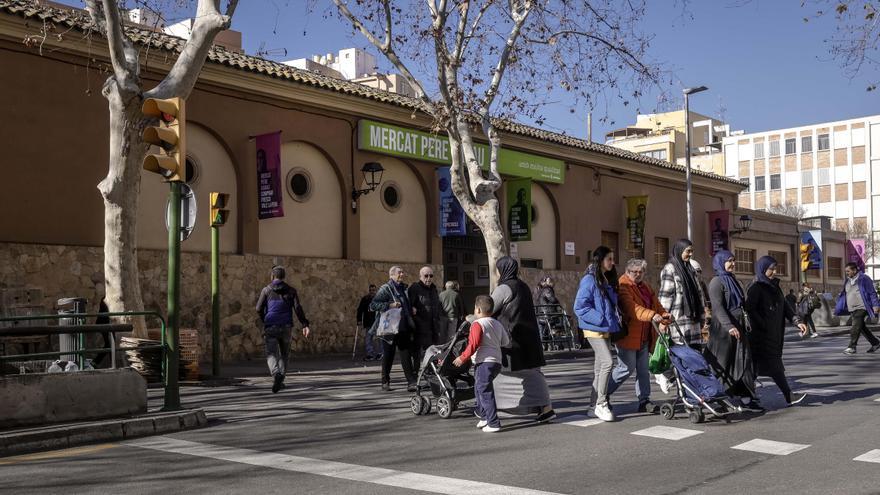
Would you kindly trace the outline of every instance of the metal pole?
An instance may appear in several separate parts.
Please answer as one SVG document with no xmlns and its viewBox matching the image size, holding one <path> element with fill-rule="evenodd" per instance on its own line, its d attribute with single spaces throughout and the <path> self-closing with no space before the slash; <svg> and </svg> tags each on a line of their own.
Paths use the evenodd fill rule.
<svg viewBox="0 0 880 495">
<path fill-rule="evenodd" d="M 179 270 L 181 223 L 181 183 L 173 180 L 170 184 L 170 196 L 168 239 L 167 318 L 168 322 L 165 338 L 167 349 L 164 369 L 165 375 L 165 394 L 163 411 L 180 410 L 179 383 L 179 296 L 180 274 Z"/>
<path fill-rule="evenodd" d="M 685 133 L 685 140 L 686 152 L 685 156 L 686 166 L 686 203 L 687 225 L 687 238 L 693 242 L 692 229 L 692 188 L 691 177 L 690 146 L 690 132 L 689 103 L 688 94 L 685 92 L 685 124 L 686 128 Z"/>
<path fill-rule="evenodd" d="M 219 256 L 219 226 L 211 226 L 212 241 L 211 256 L 211 289 L 212 311 L 212 375 L 219 378 L 220 372 L 220 279 Z"/>
</svg>

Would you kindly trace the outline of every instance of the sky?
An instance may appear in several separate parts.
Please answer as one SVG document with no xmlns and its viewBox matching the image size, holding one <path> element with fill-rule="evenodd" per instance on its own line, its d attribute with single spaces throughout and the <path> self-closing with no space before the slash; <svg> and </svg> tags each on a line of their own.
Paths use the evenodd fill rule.
<svg viewBox="0 0 880 495">
<path fill-rule="evenodd" d="M 649 54 L 674 73 L 675 80 L 672 92 L 678 95 L 683 87 L 706 85 L 710 90 L 691 97 L 691 110 L 727 121 L 733 130 L 752 132 L 851 118 L 880 113 L 880 90 L 868 93 L 865 89 L 871 79 L 878 79 L 876 71 L 869 69 L 850 81 L 829 54 L 824 40 L 833 35 L 836 22 L 832 16 L 803 22 L 813 9 L 801 6 L 802 0 L 690 0 L 686 14 L 682 15 L 680 0 L 648 0 L 648 13 L 641 26 L 643 31 L 654 35 Z M 264 58 L 280 61 L 331 53 L 352 46 L 366 48 L 367 44 L 338 19 L 322 15 L 324 4 L 330 5 L 330 0 L 312 0 L 320 7 L 311 13 L 307 8 L 307 0 L 245 0 L 239 6 L 231 27 L 243 33 L 243 49 L 250 55 L 262 50 Z M 637 111 L 650 114 L 656 107 L 656 93 L 642 96 L 638 105 L 625 106 L 612 101 L 608 107 L 595 110 L 593 116 L 593 139 L 599 142 L 607 131 L 635 123 Z M 563 102 L 543 110 L 546 122 L 542 127 L 580 137 L 586 137 L 586 108 L 571 110 L 570 104 Z M 380 70 L 389 68 L 380 61 Z M 608 122 L 599 122 L 604 115 Z"/>
</svg>

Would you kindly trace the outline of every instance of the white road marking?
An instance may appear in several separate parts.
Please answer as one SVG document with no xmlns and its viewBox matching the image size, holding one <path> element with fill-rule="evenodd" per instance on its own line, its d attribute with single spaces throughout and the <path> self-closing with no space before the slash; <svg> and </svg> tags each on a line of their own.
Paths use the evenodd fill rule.
<svg viewBox="0 0 880 495">
<path fill-rule="evenodd" d="M 843 393 L 844 392 L 840 390 L 828 389 L 820 389 L 813 388 L 809 389 L 803 389 L 794 391 L 797 393 L 803 393 L 809 395 L 814 395 L 826 397 L 836 395 Z"/>
<path fill-rule="evenodd" d="M 811 445 L 790 443 L 759 439 L 756 439 L 731 447 L 733 449 L 757 452 L 775 455 L 787 455 L 807 448 Z"/>
<path fill-rule="evenodd" d="M 866 453 L 854 458 L 853 460 L 858 461 L 876 463 L 880 463 L 880 449 L 875 449 Z"/>
<path fill-rule="evenodd" d="M 637 435 L 676 441 L 703 433 L 703 431 L 695 430 L 664 426 L 655 426 L 633 432 L 630 434 Z"/>
<path fill-rule="evenodd" d="M 555 419 L 553 423 L 559 424 L 563 424 L 571 426 L 586 427 L 604 423 L 601 419 L 589 417 L 588 415 L 573 415 Z"/>
<path fill-rule="evenodd" d="M 220 460 L 268 468 L 328 477 L 442 494 L 457 495 L 463 494 L 486 495 L 561 495 L 556 493 L 517 487 L 374 467 L 268 452 L 206 444 L 159 436 L 124 443 L 125 445 L 165 452 Z"/>
</svg>

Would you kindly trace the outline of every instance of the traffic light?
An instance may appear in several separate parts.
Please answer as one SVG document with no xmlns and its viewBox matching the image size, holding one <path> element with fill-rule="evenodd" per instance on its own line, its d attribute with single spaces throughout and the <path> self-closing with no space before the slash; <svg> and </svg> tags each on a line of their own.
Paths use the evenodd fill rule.
<svg viewBox="0 0 880 495">
<path fill-rule="evenodd" d="M 212 227 L 216 226 L 218 227 L 222 226 L 227 222 L 229 214 L 229 210 L 225 209 L 230 194 L 217 192 L 210 192 L 210 213 L 211 225 Z"/>
<path fill-rule="evenodd" d="M 807 243 L 806 244 L 802 243 L 800 246 L 800 261 L 801 271 L 804 272 L 808 270 L 810 265 L 810 259 L 809 259 L 812 249 L 811 244 Z"/>
<path fill-rule="evenodd" d="M 143 163 L 143 169 L 162 175 L 169 182 L 173 181 L 184 182 L 186 177 L 185 126 L 185 100 L 176 97 L 167 99 L 146 98 L 142 106 L 142 113 L 146 116 L 159 119 L 158 126 L 151 126 L 144 129 L 143 138 L 145 142 L 160 147 L 162 152 L 155 154 L 147 154 Z"/>
</svg>

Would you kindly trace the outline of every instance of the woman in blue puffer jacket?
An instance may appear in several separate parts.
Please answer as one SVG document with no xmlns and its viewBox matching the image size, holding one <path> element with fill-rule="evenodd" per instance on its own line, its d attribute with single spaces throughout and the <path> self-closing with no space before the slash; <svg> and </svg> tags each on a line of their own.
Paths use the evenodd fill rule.
<svg viewBox="0 0 880 495">
<path fill-rule="evenodd" d="M 618 278 L 615 267 L 614 252 L 606 246 L 600 246 L 594 251 L 591 263 L 580 283 L 574 305 L 574 312 L 578 319 L 579 327 L 594 350 L 594 375 L 590 403 L 590 411 L 592 415 L 604 421 L 615 421 L 608 400 L 607 390 L 613 366 L 610 335 L 621 331 L 621 324 L 619 316 L 617 298 L 617 288 Z"/>
</svg>

